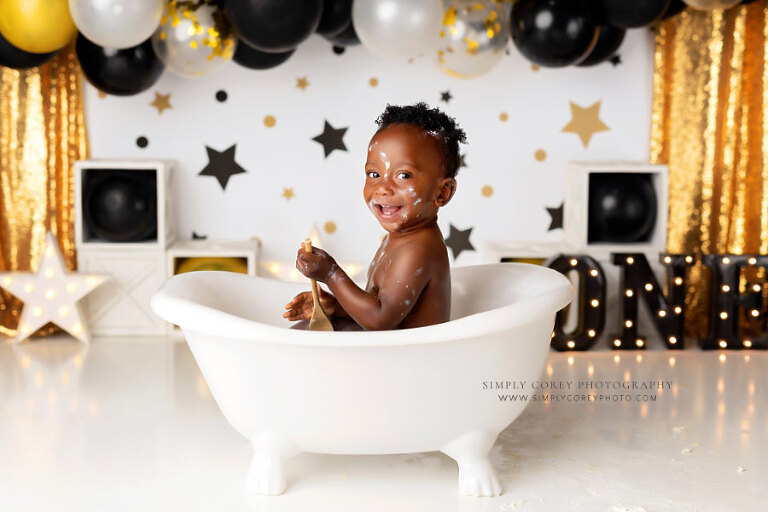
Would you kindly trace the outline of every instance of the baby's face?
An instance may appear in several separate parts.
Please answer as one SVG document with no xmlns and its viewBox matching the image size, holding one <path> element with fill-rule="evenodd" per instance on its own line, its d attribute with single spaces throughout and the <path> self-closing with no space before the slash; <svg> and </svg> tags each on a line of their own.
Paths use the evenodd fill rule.
<svg viewBox="0 0 768 512">
<path fill-rule="evenodd" d="M 390 232 L 408 230 L 430 223 L 437 214 L 438 209 L 449 201 L 455 189 L 455 179 L 445 177 L 441 162 L 440 141 L 432 135 L 413 125 L 407 124 L 394 124 L 382 130 L 370 140 L 365 168 L 366 176 L 364 191 L 365 201 L 384 229 Z"/>
</svg>

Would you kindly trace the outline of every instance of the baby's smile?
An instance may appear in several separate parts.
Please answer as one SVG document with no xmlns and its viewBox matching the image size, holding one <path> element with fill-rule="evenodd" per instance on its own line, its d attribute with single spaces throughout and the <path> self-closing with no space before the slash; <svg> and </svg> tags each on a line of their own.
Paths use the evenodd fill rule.
<svg viewBox="0 0 768 512">
<path fill-rule="evenodd" d="M 391 219 L 398 215 L 403 209 L 402 205 L 386 204 L 374 202 L 373 202 L 376 214 L 380 217 L 386 219 Z"/>
</svg>

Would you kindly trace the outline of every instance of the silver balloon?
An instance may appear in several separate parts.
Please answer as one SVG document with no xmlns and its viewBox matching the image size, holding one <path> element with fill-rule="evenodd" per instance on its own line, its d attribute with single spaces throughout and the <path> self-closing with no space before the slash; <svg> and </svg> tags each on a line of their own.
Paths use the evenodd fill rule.
<svg viewBox="0 0 768 512">
<path fill-rule="evenodd" d="M 352 23 L 360 41 L 373 53 L 388 58 L 402 58 L 414 56 L 432 51 L 436 48 L 438 34 L 443 15 L 442 0 L 354 0 L 352 10 Z"/>
<path fill-rule="evenodd" d="M 737 4 L 742 0 L 683 0 L 688 6 L 694 9 L 701 10 L 707 10 L 724 9 L 729 8 Z"/>
<path fill-rule="evenodd" d="M 197 77 L 209 74 L 217 70 L 233 57 L 236 47 L 237 41 L 222 12 L 217 14 L 217 7 L 205 3 L 193 10 L 188 3 L 169 0 L 167 4 L 159 27 L 152 37 L 153 48 L 159 59 L 171 70 L 181 75 L 189 77 Z"/>
<path fill-rule="evenodd" d="M 491 70 L 504 57 L 509 37 L 509 19 L 500 4 L 491 0 L 452 0 L 447 6 L 442 26 L 440 30 L 440 44 L 437 51 L 438 65 L 442 71 L 453 77 L 466 78 L 479 76 Z"/>
<path fill-rule="evenodd" d="M 69 10 L 76 27 L 87 39 L 102 47 L 121 49 L 137 46 L 148 39 L 158 27 L 163 10 L 164 0 L 69 0 Z"/>
</svg>

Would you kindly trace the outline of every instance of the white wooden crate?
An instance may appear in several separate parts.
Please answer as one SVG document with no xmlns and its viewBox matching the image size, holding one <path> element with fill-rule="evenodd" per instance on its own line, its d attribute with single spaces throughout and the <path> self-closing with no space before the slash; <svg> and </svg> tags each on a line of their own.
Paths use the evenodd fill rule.
<svg viewBox="0 0 768 512">
<path fill-rule="evenodd" d="M 197 257 L 218 257 L 241 258 L 245 260 L 248 275 L 257 275 L 260 249 L 260 243 L 259 239 L 243 240 L 185 240 L 177 240 L 167 251 L 166 267 L 168 276 L 173 276 L 176 272 L 178 262 L 183 259 Z"/>
<path fill-rule="evenodd" d="M 166 279 L 166 251 L 162 249 L 136 249 L 132 250 L 96 249 L 85 247 L 77 250 L 78 269 L 83 272 L 88 272 L 109 274 L 112 278 L 83 299 L 82 304 L 93 335 L 162 335 L 167 333 L 166 322 L 154 314 L 150 307 L 151 297 Z"/>
<path fill-rule="evenodd" d="M 665 250 L 667 238 L 668 202 L 668 167 L 664 165 L 655 165 L 644 162 L 598 161 L 596 162 L 569 162 L 566 174 L 566 182 L 563 217 L 564 239 L 574 250 L 597 257 L 603 257 L 613 252 L 651 252 L 657 254 Z M 595 173 L 634 173 L 649 174 L 656 194 L 657 205 L 656 220 L 649 239 L 645 242 L 627 243 L 589 242 L 588 236 L 589 190 L 589 176 Z"/>
<path fill-rule="evenodd" d="M 174 162 L 169 160 L 117 160 L 95 159 L 75 161 L 75 238 L 76 248 L 120 250 L 130 250 L 137 249 L 148 250 L 165 249 L 171 245 L 176 237 L 176 230 L 175 216 L 170 199 L 173 186 L 173 174 Z M 155 172 L 156 179 L 157 229 L 156 239 L 138 242 L 122 242 L 105 240 L 88 231 L 86 224 L 83 209 L 83 192 L 84 174 L 91 172 L 109 172 L 109 170 L 129 170 L 139 172 Z"/>
</svg>

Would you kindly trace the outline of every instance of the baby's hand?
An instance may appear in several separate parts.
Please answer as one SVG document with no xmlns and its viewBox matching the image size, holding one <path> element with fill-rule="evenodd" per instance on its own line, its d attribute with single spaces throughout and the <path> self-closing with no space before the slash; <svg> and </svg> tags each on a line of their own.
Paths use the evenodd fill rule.
<svg viewBox="0 0 768 512">
<path fill-rule="evenodd" d="M 296 321 L 311 318 L 313 310 L 313 299 L 311 291 L 302 292 L 295 296 L 285 307 L 288 311 L 283 313 L 283 317 L 291 321 Z M 322 288 L 318 286 L 319 299 L 322 308 L 327 315 L 332 315 L 336 309 L 337 302 L 334 296 L 328 293 L 324 292 Z"/>
<path fill-rule="evenodd" d="M 333 272 L 339 268 L 333 257 L 323 250 L 316 247 L 312 247 L 312 252 L 306 252 L 303 247 L 298 250 L 296 262 L 296 267 L 301 273 L 307 277 L 318 281 L 325 282 L 329 279 Z"/>
</svg>

